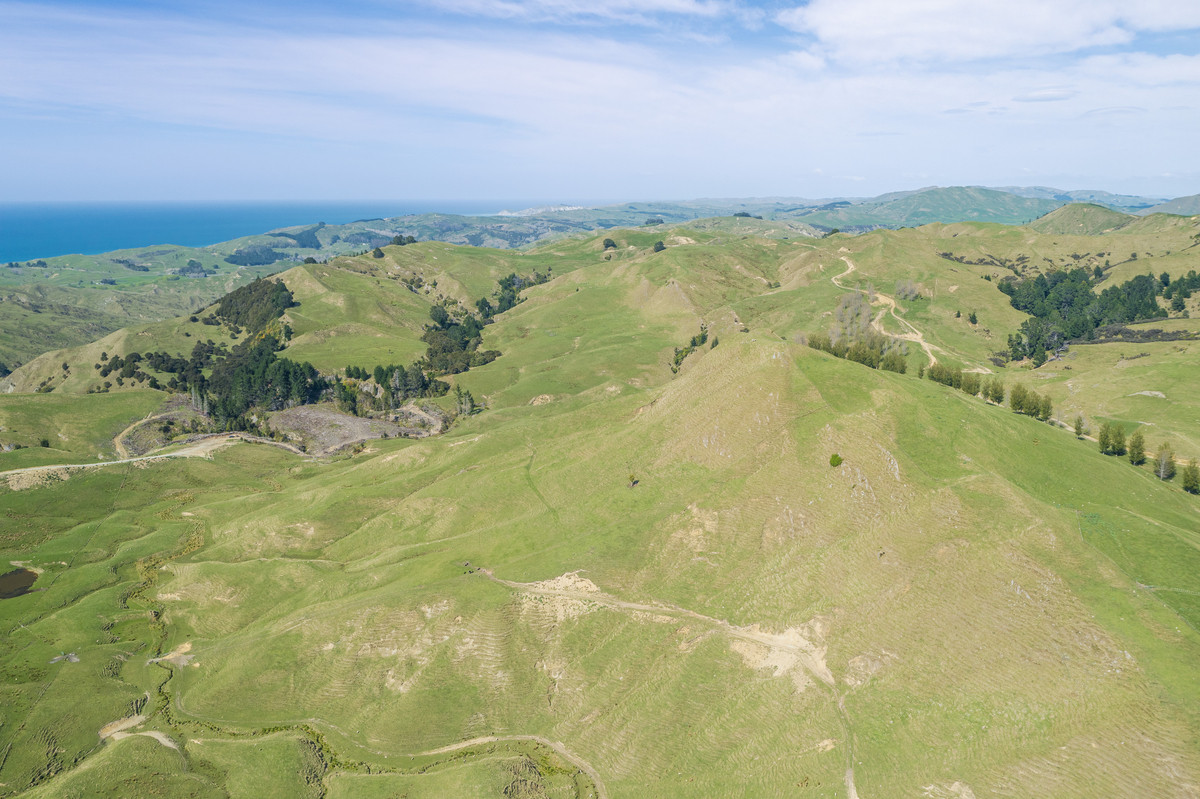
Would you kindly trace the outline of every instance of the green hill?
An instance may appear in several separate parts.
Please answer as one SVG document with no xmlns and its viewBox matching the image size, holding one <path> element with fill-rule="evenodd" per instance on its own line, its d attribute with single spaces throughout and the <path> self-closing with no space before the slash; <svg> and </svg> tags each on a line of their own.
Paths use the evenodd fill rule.
<svg viewBox="0 0 1200 799">
<path fill-rule="evenodd" d="M 978 187 L 935 187 L 913 192 L 904 192 L 853 205 L 801 213 L 798 218 L 813 225 L 843 229 L 855 229 L 879 227 L 913 227 L 937 222 L 948 223 L 967 221 L 994 222 L 1004 224 L 1021 224 L 1037 218 L 1062 205 L 1061 201 L 1021 197 L 1006 192 Z"/>
<path fill-rule="evenodd" d="M 1173 199 L 1156 205 L 1140 213 L 1148 214 L 1161 213 L 1188 216 L 1194 216 L 1200 213 L 1200 194 Z"/>
<path fill-rule="evenodd" d="M 502 212 L 492 216 L 468 217 L 439 214 L 360 220 L 340 226 L 312 222 L 198 248 L 163 245 L 92 255 L 67 255 L 8 265 L 0 270 L 0 290 L 8 301 L 0 303 L 0 364 L 12 367 L 50 349 L 86 343 L 133 321 L 159 321 L 202 306 L 255 277 L 281 271 L 311 258 L 321 262 L 387 245 L 396 236 L 499 249 L 521 249 L 568 237 L 587 237 L 601 230 L 687 223 L 741 214 L 736 220 L 748 234 L 779 238 L 814 237 L 834 227 L 844 230 L 905 227 L 972 220 L 1013 224 L 1026 223 L 1064 204 L 1084 200 L 1149 214 L 1147 198 L 1083 191 L 1070 192 L 1041 188 L 995 190 L 978 187 L 951 187 L 895 192 L 872 198 L 746 198 L 626 203 L 597 207 L 551 207 Z M 1181 214 L 1189 198 L 1179 198 L 1174 206 L 1160 206 L 1166 212 Z M 1062 229 L 1066 234 L 1090 231 Z"/>
<path fill-rule="evenodd" d="M 1189 796 L 1200 781 L 1200 691 L 1193 673 L 1200 646 L 1198 498 L 1066 431 L 919 376 L 935 360 L 1050 394 L 1059 417 L 1086 407 L 1090 420 L 1144 421 L 1154 443 L 1167 433 L 1183 458 L 1199 456 L 1188 341 L 1078 345 L 1038 369 L 990 360 L 1026 319 L 997 284 L 1080 267 L 1108 269 L 1097 290 L 1117 281 L 1109 252 L 1139 251 L 1142 269 L 1185 258 L 1195 230 L 1181 226 L 1091 236 L 970 222 L 817 238 L 789 236 L 777 221 L 740 218 L 607 231 L 518 252 L 428 242 L 297 267 L 278 275 L 297 301 L 283 313 L 294 335 L 279 355 L 311 361 L 325 372 L 419 357 L 432 308 L 471 309 L 508 274 L 548 276 L 482 329 L 481 348 L 503 354 L 446 379 L 483 402 L 482 413 L 460 413 L 447 433 L 417 440 L 374 437 L 331 458 L 210 437 L 188 457 L 0 475 L 1 558 L 39 573 L 32 592 L 1 601 L 0 795 L 711 797 L 715 796 Z M 97 344 L 46 354 L 11 375 L 10 388 L 51 387 L 48 394 L 0 394 L 0 433 L 62 442 L 17 466 L 92 461 L 105 437 L 152 412 L 154 391 L 126 386 L 95 396 L 94 361 L 152 347 L 181 351 L 204 335 L 234 346 L 252 334 L 184 317 L 116 332 Z M 813 336 L 852 331 L 858 323 L 890 335 L 904 352 L 906 373 L 878 370 L 805 346 Z M 1166 324 L 1191 332 L 1198 323 L 1179 314 Z M 1158 405 L 1138 385 L 1182 402 Z"/>
<path fill-rule="evenodd" d="M 1136 213 L 1164 202 L 1163 198 L 1134 195 L 1116 194 L 1100 190 L 1064 190 L 1056 188 L 1035 186 L 1036 187 L 992 187 L 999 190 L 1027 197 L 1057 200 L 1067 203 L 1079 203 L 1094 204 L 1114 210 L 1129 213 Z"/>
<path fill-rule="evenodd" d="M 1132 221 L 1134 217 L 1095 204 L 1073 203 L 1057 209 L 1026 226 L 1043 234 L 1085 235 L 1098 235 L 1118 229 Z"/>
</svg>

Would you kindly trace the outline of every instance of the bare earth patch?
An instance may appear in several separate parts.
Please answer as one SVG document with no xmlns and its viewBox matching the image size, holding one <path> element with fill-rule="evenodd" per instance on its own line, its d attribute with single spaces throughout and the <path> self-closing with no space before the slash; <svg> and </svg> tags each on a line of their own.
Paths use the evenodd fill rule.
<svg viewBox="0 0 1200 799">
<path fill-rule="evenodd" d="M 146 716 L 142 715 L 135 715 L 113 721 L 103 726 L 98 732 L 100 740 L 105 740 L 142 723 L 146 720 Z"/>
<path fill-rule="evenodd" d="M 956 781 L 948 785 L 933 785 L 925 786 L 922 794 L 930 799 L 977 799 L 970 786 L 959 781 Z"/>
<path fill-rule="evenodd" d="M 327 454 L 352 445 L 385 437 L 399 437 L 418 438 L 442 431 L 442 421 L 435 416 L 414 406 L 406 406 L 390 413 L 388 419 L 356 417 L 336 410 L 327 404 L 295 407 L 272 413 L 268 421 L 270 429 L 281 433 L 294 441 L 302 443 L 309 454 Z"/>
<path fill-rule="evenodd" d="M 757 624 L 742 628 L 730 627 L 730 633 L 734 640 L 730 641 L 730 647 L 741 656 L 748 667 L 758 670 L 771 669 L 775 677 L 789 676 L 798 690 L 804 690 L 811 682 L 810 676 L 815 677 L 830 686 L 835 681 L 825 661 L 826 646 L 814 644 L 807 636 L 822 639 L 820 622 L 813 621 L 799 628 L 789 628 L 780 633 L 772 633 L 764 630 Z"/>
<path fill-rule="evenodd" d="M 178 745 L 169 737 L 163 733 L 158 731 L 143 731 L 134 733 L 124 732 L 117 732 L 111 735 L 111 739 L 115 741 L 134 735 L 144 736 L 154 739 L 164 746 L 174 750 L 179 751 Z"/>
<path fill-rule="evenodd" d="M 1139 391 L 1129 395 L 1130 396 L 1146 396 L 1164 399 L 1166 399 L 1165 393 L 1159 391 L 1145 390 L 1143 391 Z"/>
<path fill-rule="evenodd" d="M 518 595 L 522 610 L 548 615 L 558 622 L 581 616 L 597 609 L 599 605 L 586 599 L 588 594 L 601 595 L 599 588 L 588 579 L 580 577 L 578 572 L 571 572 L 549 580 L 528 584 L 527 590 Z"/>
<path fill-rule="evenodd" d="M 188 654 L 191 650 L 192 646 L 190 642 L 185 642 L 177 647 L 168 654 L 158 658 L 149 659 L 146 663 L 153 663 L 164 662 L 178 667 L 187 666 L 196 656 Z"/>
</svg>

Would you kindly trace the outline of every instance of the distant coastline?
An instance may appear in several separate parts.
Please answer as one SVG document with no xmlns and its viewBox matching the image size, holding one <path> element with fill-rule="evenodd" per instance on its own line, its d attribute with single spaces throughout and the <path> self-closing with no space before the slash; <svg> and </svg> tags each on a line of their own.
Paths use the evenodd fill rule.
<svg viewBox="0 0 1200 799">
<path fill-rule="evenodd" d="M 0 203 L 0 264 L 72 254 L 97 254 L 114 250 L 168 244 L 199 247 L 284 227 L 316 223 L 341 224 L 363 219 L 383 218 L 426 213 L 446 213 L 464 215 L 496 215 L 503 208 L 526 208 L 546 201 L 506 200 L 446 201 L 390 201 L 224 202 Z"/>
</svg>

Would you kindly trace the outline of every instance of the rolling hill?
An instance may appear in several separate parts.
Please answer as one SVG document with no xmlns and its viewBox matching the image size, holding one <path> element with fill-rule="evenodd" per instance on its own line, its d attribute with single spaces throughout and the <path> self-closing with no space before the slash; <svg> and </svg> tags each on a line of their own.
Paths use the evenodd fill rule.
<svg viewBox="0 0 1200 799">
<path fill-rule="evenodd" d="M 505 211 L 493 216 L 471 217 L 437 214 L 361 220 L 341 226 L 312 222 L 198 248 L 164 245 L 92 255 L 58 256 L 9 265 L 0 272 L 0 366 L 10 368 L 48 350 L 85 343 L 135 320 L 159 321 L 201 306 L 257 276 L 281 271 L 309 259 L 322 261 L 387 245 L 396 236 L 499 249 L 522 249 L 564 237 L 586 237 L 600 230 L 662 224 L 667 226 L 738 214 L 743 223 L 768 222 L 748 232 L 774 238 L 816 237 L 832 228 L 855 231 L 975 220 L 1013 224 L 1024 224 L 1068 203 L 1090 202 L 1119 212 L 1188 214 L 1188 197 L 1155 206 L 1156 199 L 1089 191 L 1065 191 L 1040 187 L 1025 188 L 937 187 L 889 193 L 872 198 L 745 198 L 627 203 L 590 208 L 564 206 Z M 1100 232 L 1091 228 L 1059 231 L 1066 233 Z"/>
<path fill-rule="evenodd" d="M 1119 228 L 1133 221 L 1136 217 L 1093 204 L 1073 203 L 1057 209 L 1030 223 L 1027 227 L 1045 234 L 1082 235 L 1090 236 L 1102 234 Z"/>
<path fill-rule="evenodd" d="M 1156 205 L 1142 212 L 1146 214 L 1157 213 L 1162 213 L 1189 216 L 1200 214 L 1200 195 L 1191 195 L 1170 200 Z"/>
<path fill-rule="evenodd" d="M 971 221 L 821 238 L 785 236 L 778 220 L 728 217 L 607 231 L 515 252 L 427 242 L 290 268 L 277 276 L 297 302 L 282 313 L 293 334 L 280 353 L 333 374 L 418 358 L 436 306 L 462 316 L 509 274 L 548 276 L 482 329 L 482 347 L 502 355 L 444 379 L 481 400 L 483 411 L 458 413 L 447 433 L 412 440 L 369 433 L 339 453 L 319 458 L 266 440 L 172 437 L 176 457 L 125 462 L 107 443 L 129 426 L 158 426 L 167 396 L 130 383 L 96 395 L 96 362 L 156 348 L 183 353 L 203 336 L 235 347 L 252 333 L 182 317 L 121 329 L 96 342 L 45 354 L 14 372 L 0 401 L 0 440 L 27 446 L 1 455 L 0 468 L 59 467 L 2 473 L 0 556 L 37 576 L 30 592 L 1 600 L 0 793 L 45 796 L 133 793 L 178 796 L 1006 796 L 1193 796 L 1200 785 L 1200 695 L 1192 666 L 1200 652 L 1199 499 L 1063 429 L 921 377 L 935 361 L 1051 395 L 1057 418 L 1137 424 L 1186 460 L 1200 456 L 1190 339 L 1077 344 L 1043 366 L 992 360 L 1026 319 L 997 284 L 1098 268 L 1097 291 L 1144 273 L 1196 269 L 1195 223 L 1162 215 L 1087 234 L 1099 212 L 1069 207 L 1038 229 Z M 850 312 L 893 337 L 906 373 L 874 369 L 805 345 L 812 337 L 850 328 Z M 1197 297 L 1159 326 L 1196 334 Z M 454 394 L 426 403 L 454 418 Z M 322 402 L 332 425 L 357 421 Z"/>
<path fill-rule="evenodd" d="M 857 230 L 878 227 L 909 227 L 938 222 L 947 223 L 966 221 L 994 222 L 1004 224 L 1024 224 L 1064 204 L 1057 200 L 1022 197 L 1006 192 L 978 187 L 933 187 L 914 192 L 904 192 L 897 195 L 885 195 L 874 200 L 841 207 L 801 213 L 798 218 L 811 224 L 832 228 Z"/>
</svg>

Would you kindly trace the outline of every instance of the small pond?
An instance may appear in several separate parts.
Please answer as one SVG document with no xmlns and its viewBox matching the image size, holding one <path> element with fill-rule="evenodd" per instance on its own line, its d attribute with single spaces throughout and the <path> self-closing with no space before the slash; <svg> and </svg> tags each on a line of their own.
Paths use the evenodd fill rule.
<svg viewBox="0 0 1200 799">
<path fill-rule="evenodd" d="M 12 598 L 28 593 L 39 575 L 35 572 L 27 569 L 19 568 L 4 574 L 0 576 L 0 600 Z"/>
</svg>

